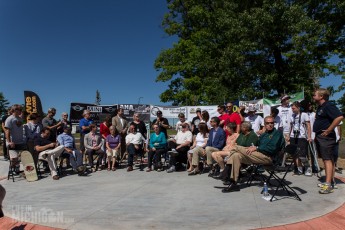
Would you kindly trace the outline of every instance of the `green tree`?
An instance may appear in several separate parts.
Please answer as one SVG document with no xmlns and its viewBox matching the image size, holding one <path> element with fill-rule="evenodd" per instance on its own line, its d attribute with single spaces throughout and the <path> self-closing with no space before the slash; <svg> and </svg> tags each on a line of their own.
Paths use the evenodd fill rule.
<svg viewBox="0 0 345 230">
<path fill-rule="evenodd" d="M 7 111 L 9 104 L 8 100 L 6 99 L 5 98 L 2 92 L 0 92 L 0 115 L 2 114 L 6 114 L 7 112 Z"/>
<path fill-rule="evenodd" d="M 343 95 L 337 102 L 340 107 L 341 112 L 344 114 L 345 114 L 345 92 Z"/>
<path fill-rule="evenodd" d="M 96 91 L 96 98 L 95 103 L 96 105 L 100 105 L 101 99 L 100 93 L 97 89 Z"/>
<path fill-rule="evenodd" d="M 178 40 L 172 48 L 162 51 L 155 61 L 155 67 L 159 72 L 156 81 L 170 81 L 169 88 L 161 94 L 160 99 L 164 102 L 172 101 L 174 105 L 190 104 L 194 102 L 201 104 L 217 104 L 225 98 L 229 100 L 238 99 L 251 99 L 265 95 L 279 95 L 285 92 L 293 93 L 299 91 L 304 87 L 306 93 L 311 93 L 315 87 L 319 86 L 319 79 L 330 74 L 343 75 L 341 60 L 345 42 L 344 31 L 345 5 L 343 1 L 331 0 L 253 0 L 167 0 L 169 12 L 165 16 L 162 24 L 167 34 L 171 36 L 177 36 Z M 337 63 L 327 61 L 334 56 L 340 57 Z"/>
</svg>

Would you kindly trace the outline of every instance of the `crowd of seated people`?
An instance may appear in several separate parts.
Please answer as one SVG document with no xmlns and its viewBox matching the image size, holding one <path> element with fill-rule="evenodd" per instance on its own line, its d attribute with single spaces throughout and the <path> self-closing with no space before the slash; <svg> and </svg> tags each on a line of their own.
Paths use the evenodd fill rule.
<svg viewBox="0 0 345 230">
<path fill-rule="evenodd" d="M 140 114 L 134 113 L 133 120 L 130 124 L 123 115 L 123 109 L 119 109 L 115 117 L 107 116 L 100 125 L 100 134 L 97 133 L 97 127 L 91 118 L 88 110 L 83 111 L 83 117 L 80 121 L 81 134 L 80 145 L 80 150 L 77 149 L 74 137 L 71 133 L 71 126 L 67 119 L 67 113 L 62 113 L 62 121 L 57 122 L 54 118 L 56 112 L 55 108 L 51 108 L 41 124 L 37 118 L 37 114 L 31 114 L 24 128 L 26 143 L 35 160 L 47 161 L 53 180 L 59 179 L 55 162 L 56 158 L 62 157 L 67 159 L 66 163 L 71 166 L 73 171 L 80 175 L 85 175 L 90 167 L 90 172 L 97 172 L 107 167 L 108 171 L 116 171 L 116 167 L 127 157 L 127 172 L 134 171 L 135 158 L 147 156 L 147 167 L 146 172 L 157 171 L 163 171 L 162 158 L 169 161 L 168 173 L 183 170 L 187 170 L 189 176 L 200 174 L 204 171 L 211 177 L 223 180 L 225 185 L 230 185 L 223 192 L 239 191 L 238 185 L 240 170 L 243 164 L 271 163 L 274 156 L 288 141 L 298 145 L 306 158 L 307 145 L 311 140 L 311 131 L 310 118 L 300 110 L 301 105 L 297 103 L 292 103 L 292 113 L 286 115 L 290 125 L 289 135 L 283 135 L 283 122 L 276 107 L 271 109 L 271 115 L 264 118 L 257 114 L 255 108 L 250 107 L 246 114 L 244 107 L 237 111 L 231 102 L 226 105 L 218 105 L 219 116 L 210 117 L 209 112 L 198 109 L 192 123 L 188 121 L 183 113 L 178 114 L 179 121 L 175 125 L 176 135 L 169 139 L 167 130 L 170 126 L 168 120 L 164 118 L 161 111 L 157 111 L 157 118 L 152 123 L 153 133 L 147 133 L 145 122 L 140 120 Z M 311 176 L 311 168 L 307 161 L 302 162 L 295 158 L 296 167 L 295 173 Z M 16 130 L 11 125 L 12 120 L 21 120 L 17 107 L 12 110 L 13 116 L 7 122 L 8 129 Z M 13 159 L 16 155 L 11 151 L 10 155 Z M 87 160 L 83 160 L 83 156 L 87 156 Z M 12 139 L 9 135 L 5 137 Z"/>
</svg>

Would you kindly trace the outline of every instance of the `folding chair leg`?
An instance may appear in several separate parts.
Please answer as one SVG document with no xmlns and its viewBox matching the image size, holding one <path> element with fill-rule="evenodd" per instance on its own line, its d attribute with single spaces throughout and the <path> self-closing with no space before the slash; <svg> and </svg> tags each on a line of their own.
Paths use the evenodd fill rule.
<svg viewBox="0 0 345 230">
<path fill-rule="evenodd" d="M 11 159 L 10 162 L 8 174 L 8 180 L 9 180 L 11 176 L 14 183 L 14 174 Z"/>
</svg>

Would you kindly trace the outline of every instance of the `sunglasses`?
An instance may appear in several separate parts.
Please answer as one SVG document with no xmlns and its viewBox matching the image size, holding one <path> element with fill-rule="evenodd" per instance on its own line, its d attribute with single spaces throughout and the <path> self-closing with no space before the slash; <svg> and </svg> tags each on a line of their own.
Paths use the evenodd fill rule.
<svg viewBox="0 0 345 230">
<path fill-rule="evenodd" d="M 274 124 L 274 122 L 265 122 L 265 124 Z"/>
</svg>

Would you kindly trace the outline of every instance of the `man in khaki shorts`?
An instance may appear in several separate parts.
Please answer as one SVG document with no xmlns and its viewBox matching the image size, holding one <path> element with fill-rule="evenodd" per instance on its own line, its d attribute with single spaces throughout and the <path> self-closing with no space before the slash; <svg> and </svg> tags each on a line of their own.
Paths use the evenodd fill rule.
<svg viewBox="0 0 345 230">
<path fill-rule="evenodd" d="M 22 112 L 22 107 L 18 104 L 14 104 L 11 108 L 11 115 L 6 119 L 5 124 L 6 145 L 7 145 L 11 162 L 11 166 L 18 172 L 19 170 L 18 157 L 20 156 L 20 152 L 27 149 L 26 143 L 24 137 L 23 120 L 21 116 Z"/>
</svg>

